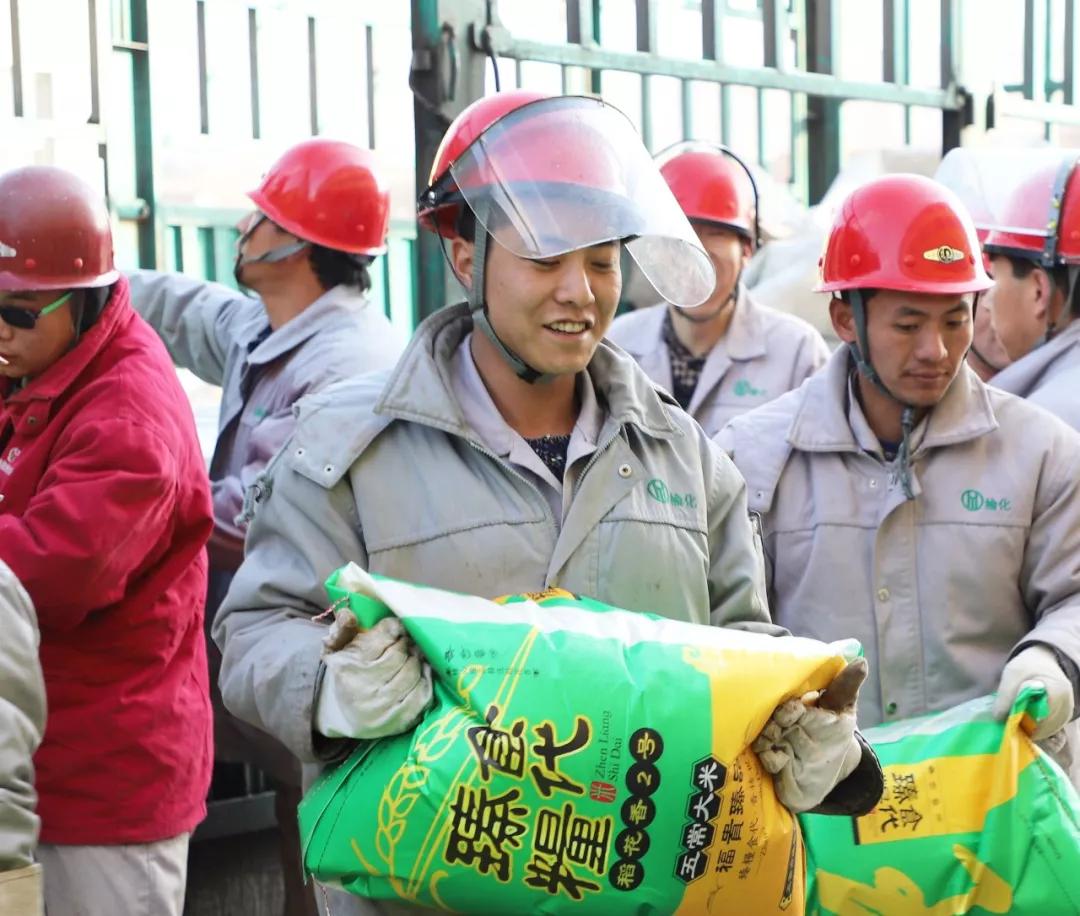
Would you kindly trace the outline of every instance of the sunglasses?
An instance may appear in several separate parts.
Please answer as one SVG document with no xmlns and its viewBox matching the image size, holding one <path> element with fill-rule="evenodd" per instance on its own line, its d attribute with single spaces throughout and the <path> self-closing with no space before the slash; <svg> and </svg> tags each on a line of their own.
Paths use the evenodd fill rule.
<svg viewBox="0 0 1080 916">
<path fill-rule="evenodd" d="M 39 319 L 55 311 L 71 298 L 73 291 L 69 291 L 39 310 L 33 310 L 22 307 L 9 305 L 0 305 L 0 319 L 13 328 L 24 330 L 32 330 Z"/>
</svg>

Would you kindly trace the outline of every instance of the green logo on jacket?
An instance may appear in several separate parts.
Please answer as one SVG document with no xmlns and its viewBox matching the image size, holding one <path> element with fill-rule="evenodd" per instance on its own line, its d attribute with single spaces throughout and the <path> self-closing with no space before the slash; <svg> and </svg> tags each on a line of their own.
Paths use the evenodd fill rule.
<svg viewBox="0 0 1080 916">
<path fill-rule="evenodd" d="M 648 480 L 647 487 L 648 495 L 658 502 L 675 507 L 695 509 L 697 505 L 696 497 L 691 493 L 681 494 L 671 492 L 665 482 L 657 478 Z"/>
<path fill-rule="evenodd" d="M 739 379 L 734 386 L 734 394 L 738 397 L 752 397 L 765 396 L 767 391 L 755 387 L 751 382 L 745 379 Z"/>
<path fill-rule="evenodd" d="M 961 493 L 961 503 L 968 512 L 977 512 L 982 510 L 993 511 L 1009 511 L 1011 507 L 1011 500 L 1006 498 L 1002 499 L 985 497 L 980 491 L 973 489 L 967 489 Z"/>
</svg>

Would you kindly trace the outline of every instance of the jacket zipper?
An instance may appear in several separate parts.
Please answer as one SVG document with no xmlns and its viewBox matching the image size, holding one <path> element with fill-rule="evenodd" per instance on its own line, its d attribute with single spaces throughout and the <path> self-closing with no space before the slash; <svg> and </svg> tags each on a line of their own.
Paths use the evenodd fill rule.
<svg viewBox="0 0 1080 916">
<path fill-rule="evenodd" d="M 523 482 L 535 492 L 544 508 L 545 514 L 556 533 L 556 542 L 561 534 L 561 526 L 556 525 L 546 499 L 535 484 L 513 468 L 510 464 L 504 461 L 489 450 L 470 439 L 465 439 L 476 450 L 492 459 L 512 475 Z M 603 452 L 607 450 L 619 435 L 617 430 L 602 446 L 598 447 L 590 458 L 574 486 L 573 495 L 577 495 L 581 482 Z M 557 581 L 548 582 L 545 575 L 545 585 L 558 587 Z"/>
<path fill-rule="evenodd" d="M 516 478 L 524 483 L 533 490 L 544 508 L 545 515 L 550 524 L 558 531 L 560 527 L 556 525 L 547 500 L 535 484 L 513 468 L 510 464 L 506 462 L 489 450 L 470 439 L 466 438 L 465 441 L 478 452 L 490 458 Z"/>
</svg>

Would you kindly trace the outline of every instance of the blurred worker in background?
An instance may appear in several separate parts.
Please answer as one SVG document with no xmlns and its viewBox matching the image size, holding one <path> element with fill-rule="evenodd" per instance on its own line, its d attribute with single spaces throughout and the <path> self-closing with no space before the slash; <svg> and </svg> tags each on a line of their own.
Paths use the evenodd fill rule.
<svg viewBox="0 0 1080 916">
<path fill-rule="evenodd" d="M 821 335 L 808 322 L 756 303 L 741 281 L 743 270 L 759 244 L 757 189 L 748 168 L 727 148 L 685 143 L 658 157 L 660 171 L 712 261 L 717 280 L 708 301 L 690 310 L 665 302 L 631 312 L 614 320 L 608 337 L 632 355 L 651 378 L 674 395 L 679 404 L 695 418 L 709 435 L 715 435 L 731 418 L 795 388 L 827 361 L 829 351 Z"/>
<path fill-rule="evenodd" d="M 1080 431 L 1080 290 L 1080 180 L 1077 176 L 1077 152 L 1054 150 L 1020 156 L 1010 175 L 1020 177 L 984 243 L 995 284 L 982 301 L 992 316 L 994 329 L 1013 363 L 992 378 L 994 385 L 1044 407 Z"/>
<path fill-rule="evenodd" d="M 370 297 L 372 261 L 385 251 L 390 211 L 389 191 L 370 152 L 347 143 L 319 138 L 302 142 L 284 152 L 249 196 L 257 209 L 241 222 L 234 273 L 238 283 L 256 293 L 256 299 L 224 286 L 174 274 L 138 271 L 130 276 L 134 307 L 159 333 L 175 363 L 222 390 L 218 438 L 210 466 L 215 522 L 210 544 L 210 583 L 207 607 L 208 628 L 242 558 L 245 523 L 242 517 L 244 493 L 293 431 L 295 401 L 344 378 L 394 365 L 406 341 Z M 221 656 L 211 642 L 209 650 L 218 767 L 214 784 L 224 792 L 237 791 L 238 763 L 253 763 L 269 774 L 276 788 L 287 914 L 312 912 L 311 894 L 302 884 L 295 813 L 300 795 L 300 764 L 279 742 L 233 718 L 222 708 L 216 680 Z"/>
</svg>

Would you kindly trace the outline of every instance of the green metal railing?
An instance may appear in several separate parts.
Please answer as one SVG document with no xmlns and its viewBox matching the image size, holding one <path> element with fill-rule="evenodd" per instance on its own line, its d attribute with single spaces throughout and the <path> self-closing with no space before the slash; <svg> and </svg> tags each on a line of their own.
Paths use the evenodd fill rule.
<svg viewBox="0 0 1080 916">
<path fill-rule="evenodd" d="M 565 42 L 537 41 L 504 25 L 517 5 L 511 0 L 414 0 L 414 50 L 427 94 L 416 105 L 417 136 L 435 136 L 448 118 L 491 87 L 484 75 L 485 55 L 513 65 L 514 82 L 526 85 L 525 66 L 541 64 L 559 68 L 563 91 L 607 92 L 610 75 L 632 75 L 640 80 L 638 110 L 627 112 L 637 121 L 647 146 L 656 151 L 658 113 L 663 108 L 654 91 L 665 80 L 678 84 L 679 138 L 709 139 L 729 145 L 769 168 L 766 149 L 776 148 L 769 135 L 784 127 L 787 167 L 785 179 L 797 198 L 808 203 L 819 201 L 841 167 L 842 106 L 851 101 L 894 106 L 903 119 L 903 138 L 912 139 L 912 109 L 941 111 L 941 151 L 959 145 L 961 127 L 972 119 L 971 101 L 956 75 L 959 0 L 939 0 L 940 78 L 936 85 L 915 85 L 910 78 L 910 53 L 913 45 L 912 0 L 881 0 L 882 70 L 878 81 L 848 79 L 839 70 L 841 0 L 760 0 L 755 4 L 710 0 L 688 3 L 671 0 L 623 0 L 618 18 L 609 15 L 611 0 L 570 0 L 550 6 L 565 8 Z M 661 15 L 672 16 L 678 9 L 696 19 L 698 34 L 684 37 L 695 53 L 660 53 L 658 38 Z M 439 308 L 446 292 L 440 264 L 433 258 L 420 273 L 420 314 Z M 748 54 L 732 55 L 728 33 L 751 22 L 760 25 L 759 63 L 745 64 Z M 719 131 L 704 126 L 713 114 L 693 96 L 699 86 L 715 86 L 719 92 Z M 733 116 L 735 91 L 755 94 L 756 123 L 750 127 Z M 434 146 L 417 143 L 417 181 L 426 179 Z M 453 87 L 437 76 L 448 55 L 454 57 L 456 77 Z M 633 31 L 633 42 L 612 41 L 605 29 L 614 24 Z M 786 96 L 786 125 L 777 124 L 777 96 Z M 538 21 L 545 13 L 536 2 L 529 4 Z"/>
<path fill-rule="evenodd" d="M 257 184 L 260 171 L 289 144 L 326 130 L 356 142 L 374 146 L 377 122 L 376 87 L 403 83 L 408 64 L 407 7 L 360 8 L 349 0 L 62 0 L 63 11 L 34 0 L 0 0 L 0 16 L 11 25 L 9 48 L 0 36 L 0 78 L 4 75 L 5 56 L 10 63 L 10 115 L 0 101 L 0 120 L 13 119 L 5 134 L 10 166 L 20 162 L 14 151 L 21 148 L 25 159 L 72 165 L 91 181 L 102 181 L 114 216 L 117 257 L 122 267 L 146 266 L 181 270 L 231 285 L 235 224 L 247 205 L 240 192 Z M 387 256 L 375 271 L 376 292 L 388 314 L 407 330 L 415 324 L 415 226 L 407 200 L 412 197 L 411 144 L 403 167 L 399 140 L 412 129 L 408 115 L 401 123 L 379 123 L 378 134 L 403 181 Z M 87 29 L 83 41 L 77 20 L 69 22 L 66 39 L 79 53 L 43 58 L 38 50 L 50 37 L 56 15 L 65 15 L 85 2 Z M 87 109 L 60 120 L 49 109 L 61 99 L 59 86 L 77 83 L 89 88 Z M 358 82 L 334 78 L 340 61 L 363 59 Z M 349 22 L 356 43 L 343 53 L 334 45 L 339 22 Z M 292 130 L 272 129 L 280 112 L 302 111 Z M 231 187 L 214 172 L 220 163 L 236 178 Z M 388 27 L 397 27 L 407 41 L 385 42 Z M 76 131 L 81 144 L 77 153 L 70 140 Z M 22 147 L 10 142 L 12 135 L 26 139 Z"/>
<path fill-rule="evenodd" d="M 1080 46 L 1080 18 L 1075 0 L 1023 0 L 1023 74 L 1021 82 L 1002 85 L 989 94 L 986 101 L 986 128 L 1007 128 L 1011 121 L 1041 124 L 1045 140 L 1075 146 L 1080 145 L 1080 134 L 1072 129 L 1066 137 L 1058 136 L 1061 128 L 1080 128 L 1080 109 L 1074 107 L 1080 99 L 1080 68 L 1077 63 Z M 1058 59 L 1061 65 L 1058 73 L 1052 65 Z"/>
</svg>

